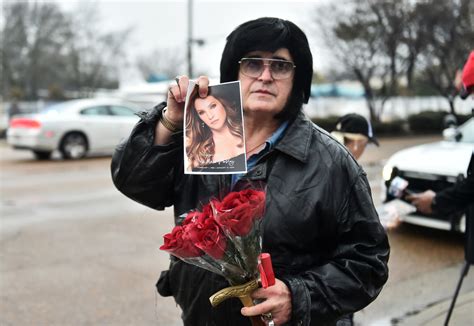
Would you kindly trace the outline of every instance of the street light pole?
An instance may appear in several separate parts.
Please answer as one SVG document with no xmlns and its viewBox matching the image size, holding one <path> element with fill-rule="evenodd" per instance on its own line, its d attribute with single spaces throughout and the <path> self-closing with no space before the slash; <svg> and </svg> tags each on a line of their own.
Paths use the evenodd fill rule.
<svg viewBox="0 0 474 326">
<path fill-rule="evenodd" d="M 193 34 L 192 36 L 193 29 L 193 0 L 188 0 L 188 29 L 187 48 L 187 52 L 188 70 L 188 74 L 189 78 L 192 78 L 193 76 L 192 53 Z"/>
</svg>

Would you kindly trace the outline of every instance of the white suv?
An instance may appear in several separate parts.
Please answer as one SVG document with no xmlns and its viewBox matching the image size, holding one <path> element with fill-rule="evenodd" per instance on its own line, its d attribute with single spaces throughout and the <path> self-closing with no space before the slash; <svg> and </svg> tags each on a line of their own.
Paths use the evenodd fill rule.
<svg viewBox="0 0 474 326">
<path fill-rule="evenodd" d="M 430 189 L 436 192 L 453 185 L 458 180 L 466 177 L 467 168 L 474 149 L 474 117 L 459 127 L 447 129 L 443 132 L 444 140 L 439 142 L 421 145 L 401 150 L 390 157 L 383 169 L 383 176 L 385 189 L 383 201 L 388 202 L 394 198 L 388 190 L 393 179 L 398 176 L 408 181 L 407 191 L 420 192 Z M 436 214 L 430 215 L 425 215 L 417 211 L 415 212 L 399 216 L 401 221 L 437 229 L 450 230 L 461 232 L 465 232 L 465 216 L 463 210 L 449 215 Z"/>
</svg>

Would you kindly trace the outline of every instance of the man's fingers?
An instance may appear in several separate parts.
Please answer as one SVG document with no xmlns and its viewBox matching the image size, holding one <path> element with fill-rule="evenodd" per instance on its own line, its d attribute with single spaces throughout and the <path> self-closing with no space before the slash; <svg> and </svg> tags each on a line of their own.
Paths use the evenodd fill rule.
<svg viewBox="0 0 474 326">
<path fill-rule="evenodd" d="M 181 96 L 179 91 L 179 87 L 176 85 L 170 85 L 168 89 L 168 102 L 170 99 L 176 101 L 178 104 L 181 100 Z"/>
<path fill-rule="evenodd" d="M 197 81 L 197 83 L 199 87 L 199 96 L 202 98 L 206 97 L 208 94 L 209 81 L 208 77 L 204 76 L 200 76 Z"/>
<path fill-rule="evenodd" d="M 242 315 L 247 316 L 257 316 L 268 312 L 271 311 L 271 307 L 265 302 L 262 302 L 262 303 L 249 307 L 243 307 L 241 310 Z"/>
<path fill-rule="evenodd" d="M 252 300 L 253 299 L 267 299 L 268 295 L 265 290 L 266 289 L 260 288 L 258 288 L 258 289 L 251 293 Z"/>
<path fill-rule="evenodd" d="M 189 82 L 189 78 L 188 77 L 183 75 L 184 76 L 176 76 L 175 79 L 175 84 L 171 84 L 169 88 L 169 95 L 178 103 L 183 103 L 186 97 L 186 93 Z"/>
<path fill-rule="evenodd" d="M 181 76 L 177 77 L 177 84 L 179 89 L 180 97 L 180 102 L 184 102 L 186 97 L 187 90 L 189 83 L 189 79 L 188 77 L 183 75 L 184 76 Z"/>
</svg>

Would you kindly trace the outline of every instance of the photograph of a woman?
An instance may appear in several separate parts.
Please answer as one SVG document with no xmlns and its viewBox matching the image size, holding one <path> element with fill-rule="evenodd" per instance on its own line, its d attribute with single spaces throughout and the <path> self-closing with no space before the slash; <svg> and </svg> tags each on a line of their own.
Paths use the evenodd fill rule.
<svg viewBox="0 0 474 326">
<path fill-rule="evenodd" d="M 202 98 L 196 95 L 196 91 L 192 91 L 186 106 L 185 122 L 186 142 L 185 146 L 186 156 L 186 173 L 213 174 L 229 174 L 246 172 L 246 160 L 243 134 L 242 113 L 240 97 L 240 87 L 239 82 L 232 82 L 209 87 L 208 97 Z"/>
</svg>

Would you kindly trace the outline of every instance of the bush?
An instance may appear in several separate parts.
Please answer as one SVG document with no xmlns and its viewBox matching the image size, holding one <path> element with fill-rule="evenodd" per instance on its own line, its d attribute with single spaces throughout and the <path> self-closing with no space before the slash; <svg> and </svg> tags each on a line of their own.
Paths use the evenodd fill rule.
<svg viewBox="0 0 474 326">
<path fill-rule="evenodd" d="M 311 120 L 317 125 L 323 129 L 329 132 L 333 131 L 335 129 L 337 121 L 339 118 L 339 116 L 336 116 L 332 115 L 327 117 L 321 118 L 312 118 Z"/>
<path fill-rule="evenodd" d="M 402 134 L 406 132 L 406 125 L 405 127 L 406 122 L 403 120 L 395 120 L 388 122 L 382 122 L 372 123 L 373 130 L 376 137 L 379 135 L 398 135 Z M 320 127 L 324 129 L 329 132 L 333 131 L 335 129 L 337 121 L 340 117 L 332 115 L 324 118 L 313 118 L 312 121 Z"/>
<path fill-rule="evenodd" d="M 379 136 L 384 136 L 401 135 L 407 133 L 406 121 L 404 120 L 398 119 L 400 120 L 393 120 L 389 122 L 376 122 L 372 123 L 373 130 L 376 137 Z"/>
<path fill-rule="evenodd" d="M 425 111 L 408 116 L 407 120 L 402 119 L 394 120 L 387 122 L 373 122 L 372 125 L 375 136 L 398 136 L 409 133 L 420 134 L 426 133 L 431 134 L 440 134 L 446 127 L 444 124 L 444 119 L 448 112 L 442 111 Z M 323 129 L 329 132 L 334 131 L 339 116 L 333 115 L 323 118 L 319 117 L 310 119 L 316 124 Z M 472 114 L 466 115 L 456 115 L 459 126 L 472 117 Z"/>
<path fill-rule="evenodd" d="M 410 131 L 417 134 L 422 133 L 441 133 L 445 127 L 443 121 L 448 112 L 442 111 L 424 111 L 419 113 L 408 116 L 407 119 Z"/>
</svg>

